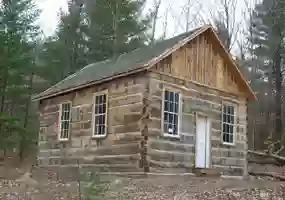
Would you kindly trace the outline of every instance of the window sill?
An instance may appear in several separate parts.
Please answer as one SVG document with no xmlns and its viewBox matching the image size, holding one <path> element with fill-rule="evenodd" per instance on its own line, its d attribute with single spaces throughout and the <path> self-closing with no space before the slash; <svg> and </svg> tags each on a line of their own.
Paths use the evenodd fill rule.
<svg viewBox="0 0 285 200">
<path fill-rule="evenodd" d="M 69 142 L 71 140 L 68 138 L 66 139 L 58 139 L 59 142 Z"/>
<path fill-rule="evenodd" d="M 165 138 L 179 139 L 180 139 L 180 134 L 174 135 L 164 133 L 163 136 Z"/>
<path fill-rule="evenodd" d="M 107 136 L 107 134 L 103 135 L 92 135 L 92 137 L 91 138 L 95 140 L 105 139 Z"/>
<path fill-rule="evenodd" d="M 233 143 L 222 142 L 223 145 L 227 146 L 231 146 L 232 147 L 236 145 Z"/>
</svg>

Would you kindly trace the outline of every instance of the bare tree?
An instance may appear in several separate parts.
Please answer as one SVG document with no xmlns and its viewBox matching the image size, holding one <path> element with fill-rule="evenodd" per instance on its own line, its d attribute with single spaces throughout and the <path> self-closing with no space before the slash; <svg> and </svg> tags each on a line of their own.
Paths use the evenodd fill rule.
<svg viewBox="0 0 285 200">
<path fill-rule="evenodd" d="M 211 19 L 209 19 L 210 23 L 211 23 L 216 27 L 217 31 L 217 32 L 225 46 L 228 50 L 231 50 L 237 39 L 238 34 L 243 20 L 237 21 L 238 12 L 237 7 L 237 2 L 239 1 L 233 0 L 220 0 L 220 6 L 221 8 L 218 12 L 214 13 L 210 8 L 210 12 Z"/>
<path fill-rule="evenodd" d="M 167 38 L 166 37 L 168 22 L 168 16 L 169 12 L 169 8 L 168 6 L 164 14 L 163 30 L 162 40 L 163 39 Z"/>
<path fill-rule="evenodd" d="M 174 21 L 175 27 L 175 28 L 173 29 L 178 30 L 178 29 L 184 32 L 190 31 L 192 24 L 196 26 L 200 16 L 200 11 L 202 6 L 201 2 L 198 0 L 187 0 L 187 2 L 178 10 L 180 10 L 180 14 L 178 15 L 174 10 L 170 8 L 169 11 Z"/>
<path fill-rule="evenodd" d="M 151 42 L 152 43 L 153 43 L 155 39 L 156 29 L 157 21 L 158 19 L 159 9 L 161 5 L 162 0 L 154 0 L 154 9 L 152 14 L 153 20 L 152 27 Z"/>
</svg>

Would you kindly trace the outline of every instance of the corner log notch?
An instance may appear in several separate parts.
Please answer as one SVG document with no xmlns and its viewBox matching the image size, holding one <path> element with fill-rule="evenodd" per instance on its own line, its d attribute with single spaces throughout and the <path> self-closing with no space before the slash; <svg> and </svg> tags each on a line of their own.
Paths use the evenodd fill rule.
<svg viewBox="0 0 285 200">
<path fill-rule="evenodd" d="M 142 98 L 143 104 L 140 122 L 141 126 L 140 133 L 141 131 L 140 154 L 141 156 L 140 167 L 143 168 L 144 172 L 149 172 L 149 165 L 147 159 L 147 151 L 148 131 L 148 123 L 150 119 L 150 101 L 151 103 L 150 96 L 150 85 L 149 80 L 150 80 L 148 75 L 146 75 L 145 82 L 145 88 L 143 92 L 142 93 Z"/>
</svg>

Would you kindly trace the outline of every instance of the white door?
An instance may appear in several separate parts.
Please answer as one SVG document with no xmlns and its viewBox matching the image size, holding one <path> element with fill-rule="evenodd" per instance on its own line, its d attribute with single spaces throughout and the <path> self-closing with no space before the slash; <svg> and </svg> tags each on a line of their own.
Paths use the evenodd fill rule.
<svg viewBox="0 0 285 200">
<path fill-rule="evenodd" d="M 206 118 L 208 117 L 199 116 L 197 117 L 196 128 L 196 158 L 195 160 L 196 168 L 209 168 L 210 166 L 210 124 L 208 119 Z"/>
</svg>

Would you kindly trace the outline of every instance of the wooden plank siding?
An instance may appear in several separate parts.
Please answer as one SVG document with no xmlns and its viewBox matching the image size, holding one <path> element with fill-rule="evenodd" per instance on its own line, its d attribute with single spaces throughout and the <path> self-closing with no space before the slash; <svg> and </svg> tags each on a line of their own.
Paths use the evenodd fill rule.
<svg viewBox="0 0 285 200">
<path fill-rule="evenodd" d="M 145 88 L 145 80 L 143 76 L 138 75 L 123 78 L 116 81 L 110 82 L 105 84 L 84 89 L 72 93 L 41 101 L 40 109 L 40 134 L 38 160 L 38 164 L 44 166 L 76 166 L 78 160 L 82 167 L 97 167 L 103 170 L 107 168 L 112 171 L 141 171 L 140 162 L 141 154 L 140 156 L 141 130 L 140 119 L 142 115 L 143 103 L 142 98 Z M 108 117 L 107 137 L 99 139 L 92 138 L 92 127 L 93 97 L 94 93 L 104 90 L 108 91 Z M 58 131 L 57 123 L 59 114 L 59 104 L 67 100 L 72 102 L 72 116 L 71 123 L 70 140 L 66 142 L 59 141 L 57 137 Z"/>
<path fill-rule="evenodd" d="M 239 96 L 246 96 L 243 93 L 244 86 L 238 83 L 235 76 L 232 72 L 233 65 L 227 62 L 223 59 L 223 55 L 220 47 L 218 45 L 214 45 L 218 42 L 214 40 L 212 35 L 207 32 L 194 39 L 189 43 L 185 45 L 176 51 L 174 53 L 157 64 L 151 71 L 155 71 L 166 74 L 170 74 L 175 77 L 193 81 L 194 82 L 218 89 L 225 92 L 233 93 Z"/>
<path fill-rule="evenodd" d="M 194 166 L 195 158 L 196 131 L 195 118 L 195 112 L 202 112 L 210 118 L 211 122 L 211 166 L 218 169 L 225 174 L 236 175 L 242 175 L 244 166 L 246 143 L 246 100 L 242 97 L 237 96 L 192 83 L 192 82 L 183 80 L 155 72 L 150 72 L 151 95 L 150 93 L 151 108 L 150 121 L 148 125 L 149 129 L 148 146 L 148 162 L 150 166 L 150 171 L 157 172 L 165 171 L 178 172 L 190 172 Z M 180 138 L 170 138 L 162 136 L 162 131 L 161 122 L 163 87 L 172 88 L 182 94 L 182 103 L 181 134 Z M 222 101 L 228 101 L 237 105 L 238 111 L 235 138 L 235 145 L 231 146 L 223 145 L 221 141 L 221 121 L 222 119 L 221 112 Z"/>
</svg>

